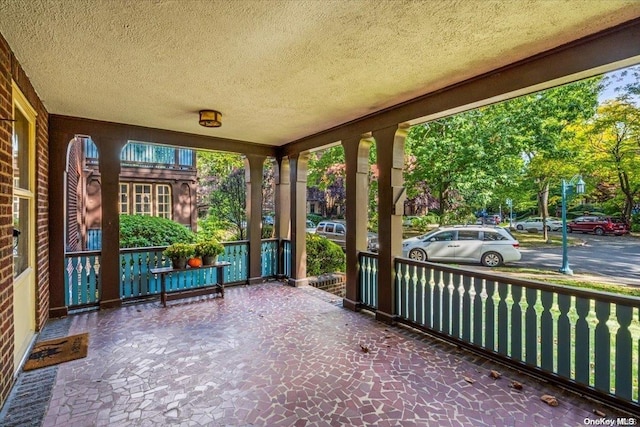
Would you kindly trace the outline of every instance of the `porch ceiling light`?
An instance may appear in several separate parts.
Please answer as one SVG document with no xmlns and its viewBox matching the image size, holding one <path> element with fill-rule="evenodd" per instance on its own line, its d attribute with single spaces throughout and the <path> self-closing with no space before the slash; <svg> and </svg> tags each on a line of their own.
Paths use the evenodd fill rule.
<svg viewBox="0 0 640 427">
<path fill-rule="evenodd" d="M 199 113 L 199 125 L 206 127 L 221 127 L 221 120 L 222 116 L 220 112 L 213 110 L 201 110 Z"/>
</svg>

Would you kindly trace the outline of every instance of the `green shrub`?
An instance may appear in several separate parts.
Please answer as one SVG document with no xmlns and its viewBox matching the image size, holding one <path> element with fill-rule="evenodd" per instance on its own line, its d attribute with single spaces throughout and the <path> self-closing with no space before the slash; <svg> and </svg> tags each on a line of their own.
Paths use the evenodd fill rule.
<svg viewBox="0 0 640 427">
<path fill-rule="evenodd" d="M 124 248 L 158 246 L 168 246 L 174 243 L 192 243 L 195 239 L 194 233 L 182 225 L 168 219 L 157 217 L 138 215 L 120 215 L 120 247 Z"/>
<path fill-rule="evenodd" d="M 307 215 L 307 220 L 311 220 L 316 225 L 324 219 L 321 215 L 310 213 L 308 214 Z"/>
<path fill-rule="evenodd" d="M 344 272 L 346 265 L 346 257 L 340 246 L 323 237 L 307 232 L 306 237 L 307 263 L 307 276 L 316 276 L 327 273 Z"/>
</svg>

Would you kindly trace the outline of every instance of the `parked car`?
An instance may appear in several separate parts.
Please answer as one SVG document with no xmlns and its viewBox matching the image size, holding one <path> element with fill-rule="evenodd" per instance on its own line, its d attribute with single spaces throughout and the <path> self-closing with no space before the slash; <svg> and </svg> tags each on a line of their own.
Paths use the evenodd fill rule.
<svg viewBox="0 0 640 427">
<path fill-rule="evenodd" d="M 420 218 L 417 216 L 404 216 L 402 225 L 405 227 L 411 227 L 413 224 L 413 220 Z"/>
<path fill-rule="evenodd" d="M 315 233 L 316 231 L 316 226 L 313 221 L 309 220 L 306 220 L 306 232 L 309 233 Z"/>
<path fill-rule="evenodd" d="M 507 229 L 499 227 L 473 226 L 454 226 L 438 228 L 424 235 L 404 240 L 402 246 L 403 256 L 419 261 L 438 261 L 459 262 L 480 263 L 486 266 L 495 267 L 507 262 L 517 261 L 521 259 L 521 254 L 519 250 L 519 243 Z"/>
<path fill-rule="evenodd" d="M 316 228 L 316 234 L 327 238 L 340 246 L 344 251 L 346 248 L 346 226 L 344 223 L 336 221 L 321 221 Z M 368 237 L 367 246 L 369 251 L 377 252 L 378 248 L 378 243 L 377 234 L 369 232 Z"/>
<path fill-rule="evenodd" d="M 585 233 L 593 233 L 597 235 L 611 234 L 620 235 L 629 233 L 629 227 L 627 223 L 620 218 L 605 216 L 581 216 L 576 218 L 567 224 L 567 230 L 570 234 L 575 231 Z"/>
<path fill-rule="evenodd" d="M 530 217 L 516 223 L 515 228 L 520 231 L 524 230 L 535 229 L 539 231 L 543 230 L 543 217 Z M 562 230 L 562 221 L 560 218 L 552 217 L 548 217 L 546 223 L 546 227 L 548 231 L 555 231 Z"/>
</svg>

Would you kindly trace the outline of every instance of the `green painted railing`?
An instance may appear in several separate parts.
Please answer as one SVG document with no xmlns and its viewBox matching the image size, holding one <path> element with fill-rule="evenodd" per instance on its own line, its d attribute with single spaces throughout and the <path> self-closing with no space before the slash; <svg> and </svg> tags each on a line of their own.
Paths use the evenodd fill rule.
<svg viewBox="0 0 640 427">
<path fill-rule="evenodd" d="M 130 141 L 121 151 L 120 159 L 123 166 L 132 166 L 162 168 L 169 168 L 190 169 L 194 168 L 194 153 L 192 149 L 177 148 L 150 143 Z M 99 156 L 98 150 L 95 144 L 89 139 L 85 139 L 84 144 L 85 156 L 89 164 L 96 164 Z"/>
<path fill-rule="evenodd" d="M 83 306 L 94 305 L 98 303 L 100 299 L 100 259 L 101 255 L 100 251 L 81 251 L 83 252 L 68 253 L 65 259 L 66 264 L 65 268 L 66 272 L 65 277 L 65 304 L 68 306 Z"/>
<path fill-rule="evenodd" d="M 261 245 L 261 271 L 262 277 L 275 277 L 278 272 L 278 251 L 279 239 L 263 239 Z"/>
<path fill-rule="evenodd" d="M 219 261 L 231 262 L 231 266 L 224 269 L 224 279 L 225 283 L 229 283 L 245 281 L 248 279 L 248 267 L 249 245 L 249 241 L 237 241 L 233 242 L 228 242 L 224 243 L 225 248 L 225 252 L 218 257 Z"/>
<path fill-rule="evenodd" d="M 159 294 L 161 285 L 157 276 L 150 273 L 151 268 L 169 266 L 171 261 L 162 255 L 164 247 L 120 249 L 120 296 L 123 300 L 142 298 Z M 65 304 L 71 308 L 78 308 L 97 305 L 100 300 L 100 251 L 85 251 L 65 254 L 66 269 L 65 282 Z M 248 241 L 224 242 L 225 250 L 218 260 L 230 262 L 231 266 L 224 268 L 225 283 L 245 282 L 248 277 Z M 195 269 L 171 275 L 167 290 L 196 288 L 214 280 L 212 269 Z M 273 276 L 277 265 L 277 240 L 266 243 L 266 259 L 269 263 L 267 270 L 271 273 L 268 277 Z M 270 258 L 275 244 L 275 259 Z"/>
<path fill-rule="evenodd" d="M 362 252 L 359 255 L 359 263 L 360 267 L 359 276 L 359 290 L 361 303 L 369 308 L 376 309 L 378 308 L 378 255 L 374 253 Z"/>
<path fill-rule="evenodd" d="M 511 364 L 564 383 L 572 388 L 595 395 L 618 405 L 622 402 L 639 410 L 640 352 L 640 298 L 619 296 L 615 294 L 585 290 L 470 271 L 438 264 L 417 262 L 405 259 L 396 259 L 396 313 L 400 321 L 436 334 L 456 343 L 504 360 Z"/>
<path fill-rule="evenodd" d="M 285 277 L 291 277 L 292 273 L 291 252 L 291 240 L 283 240 L 283 273 Z"/>
</svg>

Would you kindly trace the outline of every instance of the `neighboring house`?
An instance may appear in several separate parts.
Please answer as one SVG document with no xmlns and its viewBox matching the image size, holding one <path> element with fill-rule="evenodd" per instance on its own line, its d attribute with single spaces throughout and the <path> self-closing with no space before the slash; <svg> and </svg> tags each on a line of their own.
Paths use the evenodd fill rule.
<svg viewBox="0 0 640 427">
<path fill-rule="evenodd" d="M 164 217 L 175 221 L 193 230 L 196 229 L 197 212 L 196 207 L 196 172 L 195 151 L 193 150 L 131 141 L 121 152 L 121 168 L 119 188 L 119 211 L 123 214 L 135 214 Z M 88 138 L 77 137 L 69 146 L 67 158 L 67 216 L 67 250 L 71 251 L 100 249 L 102 216 L 101 201 L 101 180 L 98 151 L 94 143 Z"/>
</svg>

